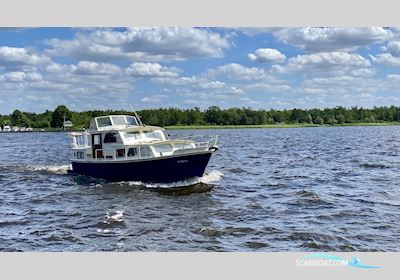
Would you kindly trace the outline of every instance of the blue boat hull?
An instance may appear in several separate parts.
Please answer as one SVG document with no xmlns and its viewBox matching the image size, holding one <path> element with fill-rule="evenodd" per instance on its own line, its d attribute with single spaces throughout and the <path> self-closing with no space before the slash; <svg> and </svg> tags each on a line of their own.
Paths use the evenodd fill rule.
<svg viewBox="0 0 400 280">
<path fill-rule="evenodd" d="M 110 181 L 138 181 L 145 182 L 168 183 L 184 180 L 190 178 L 203 176 L 206 167 L 213 152 L 211 151 L 202 153 L 160 158 L 155 158 L 147 160 L 133 161 L 107 162 L 72 162 L 72 173 L 80 174 L 97 178 L 101 178 Z"/>
</svg>

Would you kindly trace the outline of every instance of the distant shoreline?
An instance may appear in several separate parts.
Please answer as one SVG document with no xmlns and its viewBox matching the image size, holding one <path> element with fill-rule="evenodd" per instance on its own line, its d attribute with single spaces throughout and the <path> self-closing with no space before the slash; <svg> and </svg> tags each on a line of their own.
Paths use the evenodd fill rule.
<svg viewBox="0 0 400 280">
<path fill-rule="evenodd" d="M 327 124 L 320 125 L 316 124 L 308 124 L 304 123 L 296 124 L 277 124 L 255 125 L 183 125 L 165 126 L 164 128 L 167 130 L 191 130 L 214 129 L 253 129 L 257 128 L 264 129 L 272 128 L 270 129 L 281 128 L 299 128 L 322 127 L 343 127 L 366 126 L 399 126 L 400 122 L 383 122 L 381 123 L 349 123 L 329 125 Z M 16 134 L 14 133 L 22 134 L 38 133 L 55 132 L 80 132 L 84 131 L 80 128 L 77 128 L 69 130 L 64 130 L 53 128 L 46 128 L 46 131 L 40 131 L 38 128 L 31 132 L 20 131 L 0 132 L 0 134 Z"/>
<path fill-rule="evenodd" d="M 235 129 L 258 128 L 296 128 L 319 127 L 337 127 L 360 126 L 396 126 L 400 125 L 400 122 L 384 122 L 380 123 L 349 123 L 329 125 L 327 124 L 322 125 L 314 124 L 301 124 L 303 123 L 297 124 L 277 124 L 255 125 L 182 125 L 166 126 L 165 129 L 170 130 L 174 130 L 207 129 Z"/>
</svg>

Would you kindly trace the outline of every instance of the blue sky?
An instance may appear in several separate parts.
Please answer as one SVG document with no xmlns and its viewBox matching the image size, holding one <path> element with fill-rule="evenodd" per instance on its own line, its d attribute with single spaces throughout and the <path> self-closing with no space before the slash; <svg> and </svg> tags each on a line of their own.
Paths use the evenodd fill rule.
<svg viewBox="0 0 400 280">
<path fill-rule="evenodd" d="M 204 109 L 212 105 L 223 107 L 250 107 L 255 109 L 318 108 L 341 106 L 359 106 L 368 107 L 388 105 L 400 105 L 400 29 L 376 27 L 352 28 L 192 28 L 183 27 L 133 28 L 0 28 L 0 114 L 7 114 L 16 109 L 33 112 L 42 112 L 47 109 L 52 110 L 59 104 L 66 104 L 71 110 L 106 109 L 129 109 L 132 105 L 135 109 L 169 107 L 189 108 L 197 106 Z"/>
</svg>

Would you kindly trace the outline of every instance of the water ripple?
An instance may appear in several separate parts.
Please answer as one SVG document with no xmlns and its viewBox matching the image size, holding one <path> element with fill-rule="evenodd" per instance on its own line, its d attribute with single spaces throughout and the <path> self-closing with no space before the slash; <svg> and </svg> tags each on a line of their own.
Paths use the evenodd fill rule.
<svg viewBox="0 0 400 280">
<path fill-rule="evenodd" d="M 201 130 L 195 132 L 206 137 L 219 134 L 220 150 L 212 157 L 204 177 L 170 184 L 148 184 L 140 182 L 109 182 L 88 177 L 68 175 L 69 163 L 69 138 L 63 133 L 0 134 L 0 163 L 0 251 L 399 251 L 400 217 L 399 207 L 400 195 L 400 127 L 391 127 L 348 127 L 285 129 L 255 129 Z M 170 131 L 173 137 L 186 137 L 193 131 Z"/>
</svg>

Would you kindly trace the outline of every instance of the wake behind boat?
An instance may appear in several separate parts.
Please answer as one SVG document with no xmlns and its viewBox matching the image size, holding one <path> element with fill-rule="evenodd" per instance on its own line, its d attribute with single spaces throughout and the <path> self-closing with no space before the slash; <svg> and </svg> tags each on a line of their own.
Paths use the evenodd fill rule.
<svg viewBox="0 0 400 280">
<path fill-rule="evenodd" d="M 164 133 L 164 129 L 160 127 L 143 125 L 138 117 L 122 115 L 111 115 L 94 118 L 91 122 L 89 130 L 82 132 L 73 132 L 69 134 L 72 138 L 71 151 L 72 173 L 80 174 L 112 181 L 134 181 L 164 183 L 179 181 L 190 178 L 203 176 L 206 167 L 212 154 L 218 149 L 217 142 L 217 136 L 206 142 L 197 142 L 190 140 L 168 139 Z"/>
</svg>

